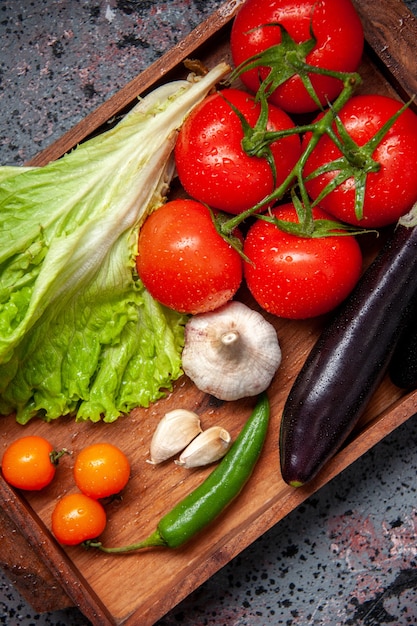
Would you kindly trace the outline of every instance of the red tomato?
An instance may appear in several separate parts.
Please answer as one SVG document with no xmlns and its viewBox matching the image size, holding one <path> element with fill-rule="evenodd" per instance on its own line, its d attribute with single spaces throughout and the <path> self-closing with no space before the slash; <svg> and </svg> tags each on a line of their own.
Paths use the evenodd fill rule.
<svg viewBox="0 0 417 626">
<path fill-rule="evenodd" d="M 126 485 L 129 479 L 130 473 L 130 464 L 125 454 L 116 446 L 107 442 L 103 442 L 90 445 L 82 449 L 77 455 L 74 466 L 74 478 L 78 488 L 85 494 L 95 499 L 104 498 L 119 493 Z"/>
<path fill-rule="evenodd" d="M 40 490 L 47 486 L 55 476 L 56 470 L 56 466 L 52 459 L 53 447 L 50 442 L 42 437 L 33 435 L 19 438 L 10 444 L 4 453 L 1 466 L 4 479 L 10 484 L 17 488 L 25 490 Z"/>
<path fill-rule="evenodd" d="M 256 205 L 274 190 L 274 182 L 272 170 L 265 157 L 248 156 L 242 147 L 244 133 L 240 119 L 228 103 L 225 98 L 239 110 L 253 128 L 259 117 L 261 109 L 260 105 L 256 104 L 253 97 L 238 89 L 227 89 L 210 96 L 197 106 L 186 119 L 180 130 L 175 149 L 176 167 L 181 184 L 190 196 L 214 208 L 234 214 L 238 214 Z M 270 148 L 277 172 L 276 186 L 283 182 L 296 163 L 300 155 L 300 142 L 298 134 L 271 143 Z M 267 131 L 276 131 L 293 128 L 294 124 L 286 113 L 274 106 L 269 106 Z"/>
<path fill-rule="evenodd" d="M 278 26 L 266 26 L 266 24 L 280 23 L 297 44 L 311 39 L 310 26 L 317 40 L 314 48 L 306 55 L 306 62 L 316 67 L 345 72 L 356 71 L 363 53 L 364 37 L 360 19 L 350 0 L 272 0 L 268 3 L 264 0 L 247 0 L 235 17 L 231 33 L 231 50 L 234 63 L 236 67 L 249 58 L 281 42 L 281 32 Z M 309 95 L 301 81 L 299 76 L 295 74 L 275 90 L 269 101 L 292 113 L 302 113 L 316 110 L 318 107 Z M 308 74 L 320 102 L 324 105 L 333 100 L 342 90 L 342 84 L 340 80 L 316 74 Z M 247 87 L 256 92 L 259 86 L 259 76 L 264 80 L 270 71 L 268 67 L 258 67 L 242 74 L 241 79 Z M 282 63 L 278 58 L 277 65 Z"/>
<path fill-rule="evenodd" d="M 304 319 L 317 316 L 331 311 L 346 298 L 355 285 L 360 275 L 362 264 L 362 254 L 358 243 L 352 235 L 333 236 L 318 238 L 304 238 L 283 232 L 273 224 L 258 219 L 250 228 L 245 241 L 244 252 L 253 263 L 245 263 L 245 276 L 247 284 L 254 298 L 263 309 L 277 316 L 290 319 Z M 271 211 L 277 218 L 289 221 L 297 221 L 296 213 L 292 204 L 288 204 Z M 313 211 L 314 218 L 329 219 L 328 214 L 316 207 Z"/>
<path fill-rule="evenodd" d="M 356 187 L 354 178 L 350 177 L 322 199 L 319 203 L 324 209 L 337 218 L 350 224 L 373 228 L 381 227 L 395 222 L 412 207 L 417 198 L 417 177 L 415 172 L 417 148 L 417 116 L 408 108 L 402 113 L 375 150 L 371 150 L 371 158 L 380 164 L 380 170 L 367 174 L 362 219 L 356 217 L 354 204 Z M 359 146 L 364 146 L 386 122 L 401 108 L 402 103 L 389 97 L 380 95 L 360 95 L 351 98 L 341 110 L 339 116 L 349 134 Z M 320 140 L 306 164 L 304 171 L 306 177 L 319 167 L 341 157 L 341 152 L 326 134 Z M 334 170 L 316 177 L 305 184 L 312 199 L 317 198 L 323 188 L 337 175 L 339 170 Z M 308 134 L 304 140 L 306 145 L 309 139 Z"/>
<path fill-rule="evenodd" d="M 107 522 L 106 513 L 102 505 L 96 500 L 81 493 L 72 493 L 64 496 L 58 501 L 52 513 L 52 531 L 58 541 L 64 545 L 77 545 L 87 540 L 97 538 L 104 530 Z"/>
<path fill-rule="evenodd" d="M 145 287 L 155 299 L 164 305 L 179 312 L 195 314 L 212 310 L 224 304 L 233 297 L 242 280 L 243 266 L 242 259 L 238 252 L 218 234 L 208 208 L 204 205 L 193 200 L 186 199 L 170 201 L 149 216 L 140 230 L 138 246 L 137 271 Z"/>
</svg>

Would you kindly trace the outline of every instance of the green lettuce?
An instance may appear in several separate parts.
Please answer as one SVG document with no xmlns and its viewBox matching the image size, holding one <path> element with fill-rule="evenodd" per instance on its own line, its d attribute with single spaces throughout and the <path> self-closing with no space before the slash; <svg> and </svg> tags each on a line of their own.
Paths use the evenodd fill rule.
<svg viewBox="0 0 417 626">
<path fill-rule="evenodd" d="M 181 364 L 185 317 L 165 308 L 153 300 L 134 272 L 138 230 L 145 217 L 163 203 L 174 171 L 172 153 L 177 130 L 188 113 L 227 71 L 225 64 L 220 64 L 201 79 L 169 83 L 145 96 L 115 127 L 86 141 L 60 159 L 40 168 L 0 166 L 0 413 L 6 415 L 15 411 L 18 422 L 27 423 L 34 415 L 49 420 L 73 413 L 77 420 L 112 421 L 137 406 L 147 406 L 165 393 L 182 373 Z"/>
</svg>

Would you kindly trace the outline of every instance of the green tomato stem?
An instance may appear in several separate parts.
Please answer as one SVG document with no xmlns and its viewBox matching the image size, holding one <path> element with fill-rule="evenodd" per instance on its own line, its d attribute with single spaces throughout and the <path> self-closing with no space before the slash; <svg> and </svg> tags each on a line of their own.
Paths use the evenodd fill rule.
<svg viewBox="0 0 417 626">
<path fill-rule="evenodd" d="M 58 450 L 53 450 L 49 455 L 51 463 L 56 466 L 57 464 L 58 466 L 59 459 L 66 454 L 71 454 L 71 453 L 68 449 L 64 448 L 60 449 L 62 450 L 56 451 Z"/>
<path fill-rule="evenodd" d="M 287 223 L 282 229 L 305 237 L 316 236 L 316 227 L 312 215 L 312 208 L 337 187 L 349 178 L 353 178 L 355 185 L 355 214 L 359 220 L 363 217 L 366 184 L 368 174 L 380 170 L 380 164 L 372 158 L 373 152 L 409 103 L 390 119 L 383 126 L 364 146 L 360 146 L 351 138 L 338 116 L 339 111 L 346 104 L 361 81 L 361 76 L 357 72 L 347 73 L 310 65 L 305 59 L 317 43 L 310 20 L 310 39 L 298 44 L 280 23 L 275 22 L 263 25 L 278 27 L 281 32 L 281 41 L 246 60 L 231 73 L 231 82 L 245 72 L 263 67 L 270 68 L 266 78 L 261 81 L 254 100 L 262 104 L 262 112 L 254 128 L 248 127 L 246 120 L 242 120 L 242 127 L 245 135 L 241 146 L 250 157 L 266 157 L 270 165 L 272 158 L 270 147 L 271 143 L 293 134 L 311 133 L 311 138 L 301 157 L 283 183 L 257 204 L 239 215 L 223 222 L 219 233 L 224 236 L 249 217 L 255 215 L 283 197 L 290 189 L 297 212 L 300 224 Z M 319 109 L 324 110 L 310 80 L 310 74 L 327 76 L 341 81 L 343 86 L 340 94 L 323 114 L 322 118 L 310 124 L 276 132 L 267 131 L 265 119 L 268 98 L 276 89 L 294 75 L 298 75 L 308 93 Z M 318 198 L 312 203 L 306 190 L 303 173 L 306 162 L 320 139 L 326 133 L 343 155 L 339 158 L 319 168 L 308 176 L 308 180 L 331 171 L 336 173 L 333 179 L 322 191 Z M 301 202 L 295 202 L 295 191 L 298 187 Z M 328 235 L 334 234 L 333 228 L 329 228 Z M 271 167 L 275 180 L 276 174 L 274 166 Z M 346 228 L 341 223 L 341 230 Z M 368 232 L 364 229 L 360 232 Z"/>
<path fill-rule="evenodd" d="M 336 115 L 352 96 L 355 90 L 362 80 L 359 74 L 355 72 L 344 74 L 343 89 L 332 105 L 323 115 L 320 119 L 312 123 L 298 126 L 292 129 L 287 129 L 283 131 L 269 132 L 264 134 L 264 141 L 272 142 L 289 135 L 311 133 L 311 138 L 296 164 L 283 182 L 270 194 L 251 208 L 223 222 L 219 227 L 219 231 L 222 236 L 227 236 L 237 227 L 248 218 L 254 215 L 272 203 L 282 199 L 291 187 L 297 182 L 301 192 L 302 200 L 307 203 L 301 228 L 297 228 L 297 234 L 304 236 L 311 236 L 314 228 L 303 176 L 303 172 L 306 162 L 322 136 L 332 132 L 332 126 Z M 288 223 L 285 231 L 294 232 L 293 223 Z M 332 228 L 328 234 L 335 234 Z M 341 224 L 340 228 L 345 228 Z"/>
</svg>

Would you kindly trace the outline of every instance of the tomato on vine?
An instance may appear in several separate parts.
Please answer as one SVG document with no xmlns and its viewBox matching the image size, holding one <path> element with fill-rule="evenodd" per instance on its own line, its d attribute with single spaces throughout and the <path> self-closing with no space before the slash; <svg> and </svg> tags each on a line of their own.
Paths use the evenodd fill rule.
<svg viewBox="0 0 417 626">
<path fill-rule="evenodd" d="M 101 442 L 89 445 L 82 449 L 77 455 L 75 461 L 73 470 L 75 482 L 77 486 L 84 494 L 96 499 L 105 498 L 119 493 L 127 485 L 130 475 L 130 463 L 124 452 L 116 446 L 107 442 Z"/>
<path fill-rule="evenodd" d="M 262 0 L 247 0 L 236 15 L 232 28 L 230 41 L 233 61 L 236 67 L 241 68 L 240 79 L 254 93 L 258 91 L 261 81 L 271 102 L 291 113 L 304 113 L 313 111 L 333 100 L 342 91 L 342 83 L 331 72 L 354 72 L 358 67 L 363 53 L 364 37 L 361 21 L 351 0 L 276 0 L 269 2 Z M 322 69 L 330 72 L 318 73 Z"/>
<path fill-rule="evenodd" d="M 30 435 L 20 438 L 12 442 L 6 449 L 4 453 L 1 466 L 4 479 L 10 484 L 15 487 L 24 490 L 41 490 L 51 483 L 55 475 L 58 458 L 67 450 L 55 452 L 51 443 L 43 437 L 35 435 Z"/>
<path fill-rule="evenodd" d="M 64 496 L 57 502 L 52 513 L 51 522 L 52 531 L 57 540 L 64 545 L 77 545 L 90 539 L 95 539 L 104 531 L 107 521 L 106 511 L 100 502 L 82 493 L 72 493 Z"/>
<path fill-rule="evenodd" d="M 300 155 L 300 140 L 297 133 L 274 141 L 269 139 L 271 133 L 294 128 L 294 123 L 284 111 L 266 103 L 263 108 L 247 93 L 238 89 L 226 89 L 209 96 L 194 108 L 181 127 L 175 147 L 176 166 L 180 182 L 190 196 L 216 209 L 234 214 L 246 211 L 264 199 L 290 174 Z"/>
<path fill-rule="evenodd" d="M 245 276 L 248 287 L 254 298 L 263 309 L 282 318 L 293 319 L 305 319 L 324 314 L 332 310 L 344 300 L 358 281 L 362 267 L 362 253 L 356 238 L 349 234 L 307 237 L 285 232 L 271 222 L 258 219 L 250 228 L 245 240 L 244 251 L 249 260 L 245 265 Z M 292 204 L 286 204 L 271 210 L 272 217 L 287 222 L 298 222 L 297 214 Z M 329 220 L 330 216 L 317 206 L 313 211 L 313 219 L 318 220 Z"/>
<path fill-rule="evenodd" d="M 393 223 L 410 210 L 417 198 L 417 178 L 415 174 L 417 147 L 417 115 L 409 108 L 404 109 L 402 103 L 390 97 L 375 94 L 353 96 L 340 110 L 333 126 L 337 142 L 328 134 L 322 136 L 307 160 L 304 169 L 306 189 L 313 200 L 318 202 L 326 211 L 338 219 L 352 225 L 359 225 L 366 228 L 379 228 Z M 304 149 L 310 140 L 310 133 L 306 133 L 303 145 Z"/>
<path fill-rule="evenodd" d="M 231 299 L 239 287 L 242 279 L 243 263 L 239 252 L 218 233 L 211 213 L 207 206 L 190 199 L 171 200 L 155 211 L 146 219 L 139 233 L 138 252 L 136 262 L 138 274 L 147 290 L 157 301 L 170 308 L 181 313 L 194 314 L 213 310 Z"/>
</svg>

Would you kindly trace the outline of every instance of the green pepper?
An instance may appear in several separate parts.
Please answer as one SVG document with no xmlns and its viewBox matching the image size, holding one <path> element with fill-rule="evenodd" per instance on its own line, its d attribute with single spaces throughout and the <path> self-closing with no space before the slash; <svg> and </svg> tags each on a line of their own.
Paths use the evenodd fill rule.
<svg viewBox="0 0 417 626">
<path fill-rule="evenodd" d="M 262 393 L 259 397 L 252 413 L 242 430 L 221 462 L 205 480 L 165 515 L 159 522 L 155 531 L 145 539 L 140 542 L 121 547 L 106 547 L 97 541 L 86 542 L 86 547 L 94 547 L 108 553 L 122 553 L 155 546 L 163 546 L 171 548 L 176 548 L 182 545 L 193 537 L 215 519 L 240 492 L 249 479 L 261 453 L 266 436 L 269 420 L 270 407 L 266 393 Z"/>
</svg>

